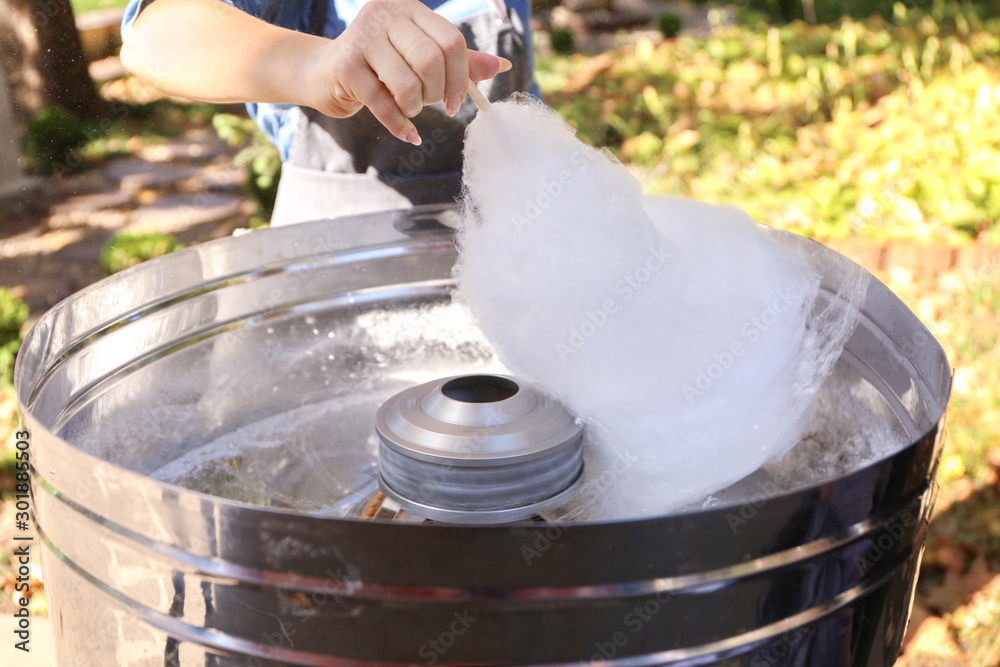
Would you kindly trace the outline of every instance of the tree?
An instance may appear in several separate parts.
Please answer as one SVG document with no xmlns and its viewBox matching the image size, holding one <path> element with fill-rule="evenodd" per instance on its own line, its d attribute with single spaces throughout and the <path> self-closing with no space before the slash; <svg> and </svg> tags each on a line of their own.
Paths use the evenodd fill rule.
<svg viewBox="0 0 1000 667">
<path fill-rule="evenodd" d="M 19 124 L 42 107 L 59 105 L 85 120 L 100 117 L 103 105 L 90 76 L 69 0 L 0 0 L 0 64 L 6 74 L 11 93 L 13 110 Z"/>
</svg>

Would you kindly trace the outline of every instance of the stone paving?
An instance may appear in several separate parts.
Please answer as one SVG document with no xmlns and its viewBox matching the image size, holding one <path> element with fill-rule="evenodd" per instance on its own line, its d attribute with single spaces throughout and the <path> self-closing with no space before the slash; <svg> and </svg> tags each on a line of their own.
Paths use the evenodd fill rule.
<svg viewBox="0 0 1000 667">
<path fill-rule="evenodd" d="M 103 277 L 99 264 L 100 251 L 106 241 L 118 231 L 172 233 L 185 245 L 228 235 L 240 227 L 246 227 L 255 206 L 244 193 L 245 171 L 231 164 L 235 150 L 217 139 L 211 130 L 195 129 L 178 139 L 138 149 L 133 156 L 110 160 L 107 164 L 68 177 L 44 179 L 37 187 L 19 197 L 0 201 L 0 285 L 10 288 L 28 303 L 36 316 L 75 291 Z"/>
</svg>

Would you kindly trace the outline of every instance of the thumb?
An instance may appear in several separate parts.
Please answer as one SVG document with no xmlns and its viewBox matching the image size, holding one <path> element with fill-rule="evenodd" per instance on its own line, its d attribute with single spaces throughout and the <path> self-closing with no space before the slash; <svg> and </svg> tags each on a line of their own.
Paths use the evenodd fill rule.
<svg viewBox="0 0 1000 667">
<path fill-rule="evenodd" d="M 512 67 L 512 63 L 505 58 L 499 57 L 473 50 L 469 50 L 468 54 L 469 62 L 469 74 L 471 79 L 476 82 L 492 78 L 499 73 L 509 71 Z"/>
</svg>

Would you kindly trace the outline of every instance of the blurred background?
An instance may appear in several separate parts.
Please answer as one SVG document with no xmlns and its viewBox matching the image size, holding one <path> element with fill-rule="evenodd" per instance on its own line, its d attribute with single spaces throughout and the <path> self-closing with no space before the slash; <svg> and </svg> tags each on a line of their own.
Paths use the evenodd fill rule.
<svg viewBox="0 0 1000 667">
<path fill-rule="evenodd" d="M 743 207 L 761 222 L 816 238 L 860 262 L 898 293 L 942 342 L 955 370 L 939 493 L 901 666 L 1000 666 L 1000 178 L 1000 0 L 741 0 L 735 4 L 647 0 L 535 0 L 536 74 L 545 98 L 590 144 L 609 149 L 654 191 Z M 13 436 L 17 421 L 11 369 L 21 340 L 35 318 L 63 298 L 105 276 L 177 248 L 268 225 L 281 161 L 239 106 L 208 105 L 165 97 L 125 73 L 118 58 L 123 0 L 0 0 L 0 557 L 0 616 L 13 611 Z M 42 575 L 36 568 L 32 582 L 33 651 L 26 665 L 54 665 Z M 0 647 L 0 663 L 11 664 L 14 653 L 6 640 Z"/>
</svg>

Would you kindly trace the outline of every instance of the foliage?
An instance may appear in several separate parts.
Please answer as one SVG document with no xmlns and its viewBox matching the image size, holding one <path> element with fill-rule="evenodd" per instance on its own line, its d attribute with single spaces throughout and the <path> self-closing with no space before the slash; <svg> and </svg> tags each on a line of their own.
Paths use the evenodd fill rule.
<svg viewBox="0 0 1000 667">
<path fill-rule="evenodd" d="M 20 347 L 20 332 L 22 324 L 26 321 L 29 315 L 29 308 L 22 300 L 14 296 L 8 289 L 0 287 L 0 387 L 11 385 L 13 378 L 13 371 L 16 355 Z"/>
<path fill-rule="evenodd" d="M 682 26 L 682 20 L 677 14 L 671 13 L 663 13 L 658 19 L 658 28 L 665 38 L 670 39 L 676 37 L 679 33 Z"/>
<path fill-rule="evenodd" d="M 575 52 L 575 39 L 574 35 L 571 31 L 564 29 L 551 29 L 549 33 L 550 42 L 554 53 L 566 55 Z"/>
<path fill-rule="evenodd" d="M 246 185 L 248 192 L 260 205 L 262 216 L 269 219 L 274 206 L 281 169 L 280 155 L 253 120 L 230 114 L 216 114 L 213 119 L 213 124 L 220 138 L 232 146 L 242 146 L 242 150 L 234 157 L 234 164 L 247 168 L 247 180 Z"/>
<path fill-rule="evenodd" d="M 987 483 L 995 473 L 988 461 L 990 450 L 998 445 L 997 436 L 1000 431 L 1000 313 L 1000 265 L 985 265 L 975 273 L 957 278 L 947 285 L 948 291 L 941 297 L 925 296 L 922 316 L 932 320 L 931 332 L 943 339 L 955 372 L 948 428 L 948 447 L 961 458 L 963 471 L 974 480 Z M 1000 528 L 997 529 L 997 556 L 1000 560 Z"/>
<path fill-rule="evenodd" d="M 540 61 L 537 76 L 548 101 L 578 130 L 583 141 L 613 149 L 622 160 L 644 169 L 650 190 L 742 206 L 760 221 L 823 239 L 858 235 L 876 239 L 907 238 L 962 241 L 985 231 L 1000 239 L 1000 118 L 994 112 L 1000 102 L 1000 19 L 983 20 L 955 9 L 943 20 L 898 6 L 894 24 L 876 17 L 864 23 L 846 20 L 839 26 L 808 26 L 802 22 L 760 30 L 737 26 L 719 27 L 706 37 L 683 36 L 655 47 L 649 41 L 595 57 L 556 57 Z"/>
<path fill-rule="evenodd" d="M 876 15 L 888 18 L 893 16 L 898 2 L 894 0 L 743 0 L 739 6 L 771 23 L 785 23 L 806 18 L 805 7 L 811 3 L 818 23 L 834 23 L 844 17 L 865 18 Z M 950 6 L 961 6 L 963 12 L 974 12 L 980 17 L 996 14 L 1000 6 L 996 0 L 975 0 L 975 2 L 949 3 Z M 938 18 L 947 14 L 949 7 L 942 3 L 937 5 L 931 0 L 907 0 L 905 6 L 921 10 L 929 10 L 940 6 Z"/>
<path fill-rule="evenodd" d="M 110 9 L 127 5 L 129 0 L 71 0 L 71 4 L 74 12 L 77 15 L 91 11 Z"/>
<path fill-rule="evenodd" d="M 945 349 L 954 371 L 942 460 L 937 473 L 940 490 L 929 531 L 927 549 L 922 565 L 918 593 L 924 606 L 943 613 L 953 635 L 969 660 L 956 660 L 953 664 L 974 667 L 1000 664 L 1000 576 L 996 576 L 1000 563 L 1000 397 L 1000 263 L 987 252 L 981 256 L 972 247 L 962 251 L 976 258 L 968 269 L 937 276 L 933 283 L 911 281 L 905 276 L 881 276 L 890 288 L 918 315 Z M 976 567 L 967 561 L 982 557 L 991 572 L 977 574 Z M 992 577 L 993 582 L 967 600 L 966 596 Z M 963 579 L 971 580 L 965 592 Z M 922 664 L 911 660 L 910 665 Z"/>
<path fill-rule="evenodd" d="M 143 262 L 169 253 L 184 247 L 173 235 L 156 233 L 137 234 L 122 232 L 113 236 L 102 248 L 100 259 L 101 268 L 109 275 L 119 272 Z"/>
<path fill-rule="evenodd" d="M 88 142 L 88 134 L 85 124 L 66 109 L 58 106 L 52 106 L 40 110 L 31 116 L 27 122 L 22 143 L 22 150 L 27 160 L 27 170 L 41 174 L 50 174 L 56 171 L 71 171 L 74 165 L 79 163 L 78 150 Z"/>
<path fill-rule="evenodd" d="M 181 137 L 189 130 L 208 126 L 216 113 L 230 110 L 237 107 L 204 103 L 182 103 L 165 98 L 145 103 L 128 103 L 117 101 L 111 105 L 111 118 L 102 125 L 91 129 L 89 142 L 80 150 L 81 157 L 90 165 L 99 164 L 113 157 L 130 155 L 143 146 L 159 143 L 166 139 Z M 105 91 L 114 84 L 122 84 L 126 81 L 138 81 L 132 78 L 106 83 Z"/>
<path fill-rule="evenodd" d="M 983 263 L 976 271 L 950 276 L 943 282 L 941 290 L 919 290 L 903 288 L 897 290 L 943 344 L 955 371 L 949 415 L 946 453 L 954 453 L 959 457 L 961 473 L 976 481 L 988 484 L 995 472 L 988 459 L 990 450 L 998 446 L 997 435 L 1000 431 L 1000 264 Z M 1000 559 L 1000 526 L 998 526 L 996 558 Z"/>
<path fill-rule="evenodd" d="M 235 106 L 204 103 L 182 103 L 165 98 L 142 104 L 114 101 L 109 104 L 109 116 L 99 122 L 82 122 L 66 110 L 56 107 L 42 110 L 28 121 L 22 143 L 26 169 L 39 173 L 66 173 L 100 164 L 113 157 L 130 155 L 143 146 L 161 142 L 165 138 L 179 137 L 189 130 L 206 126 L 217 112 L 233 110 Z M 137 80 L 132 77 L 109 82 L 103 90 L 107 91 L 109 86 Z"/>
</svg>

